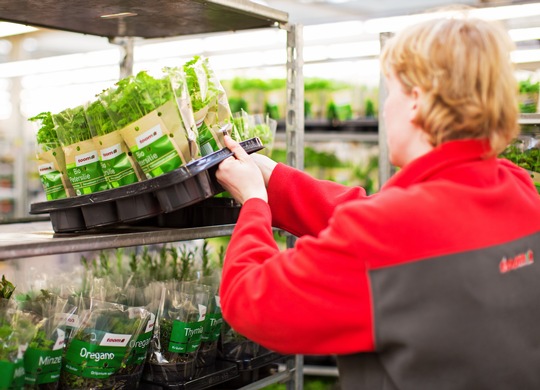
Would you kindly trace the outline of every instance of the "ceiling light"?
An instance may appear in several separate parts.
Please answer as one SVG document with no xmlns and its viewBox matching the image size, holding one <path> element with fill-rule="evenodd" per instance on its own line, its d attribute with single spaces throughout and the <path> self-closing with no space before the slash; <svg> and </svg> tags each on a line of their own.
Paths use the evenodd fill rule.
<svg viewBox="0 0 540 390">
<path fill-rule="evenodd" d="M 370 19 L 365 22 L 365 27 L 366 31 L 371 33 L 392 32 L 400 30 L 407 26 L 422 22 L 428 20 L 447 17 L 458 17 L 461 15 L 468 15 L 476 18 L 492 20 L 501 20 L 535 16 L 540 15 L 540 3 L 481 8 L 473 9 L 452 10 L 437 12 L 428 12 L 420 14 L 407 15 L 391 17 Z"/>
<path fill-rule="evenodd" d="M 304 41 L 308 42 L 312 41 L 331 40 L 338 38 L 352 37 L 362 35 L 364 32 L 363 23 L 360 21 L 349 21 L 345 22 L 332 23 L 304 26 L 303 31 Z"/>
<path fill-rule="evenodd" d="M 127 12 L 120 12 L 122 13 L 108 14 L 99 16 L 104 19 L 110 19 L 121 18 L 137 16 L 137 13 Z"/>
<path fill-rule="evenodd" d="M 531 28 L 515 29 L 509 30 L 509 34 L 513 41 L 517 42 L 519 41 L 523 41 L 536 40 L 540 39 L 540 27 L 534 27 L 536 28 Z"/>
<path fill-rule="evenodd" d="M 533 49 L 531 50 L 523 50 L 515 51 L 511 53 L 511 58 L 514 63 L 525 63 L 540 62 L 540 49 Z"/>
<path fill-rule="evenodd" d="M 512 5 L 506 6 L 490 7 L 474 9 L 470 11 L 470 15 L 478 18 L 494 20 L 504 20 L 529 17 L 540 15 L 540 3 L 532 3 L 530 4 Z"/>
</svg>

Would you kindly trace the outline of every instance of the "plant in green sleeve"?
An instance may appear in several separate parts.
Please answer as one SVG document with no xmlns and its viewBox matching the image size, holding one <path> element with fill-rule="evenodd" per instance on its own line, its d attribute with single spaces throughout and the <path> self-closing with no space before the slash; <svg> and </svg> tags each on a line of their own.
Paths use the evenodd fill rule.
<svg viewBox="0 0 540 390">
<path fill-rule="evenodd" d="M 99 98 L 115 123 L 117 128 L 120 129 L 137 120 L 143 117 L 173 98 L 173 96 L 170 84 L 167 79 L 156 79 L 143 70 L 134 76 L 127 77 L 118 81 L 116 87 L 105 91 L 99 95 Z"/>
<path fill-rule="evenodd" d="M 182 66 L 185 73 L 188 91 L 190 96 L 195 119 L 198 129 L 198 140 L 199 147 L 203 156 L 223 148 L 223 132 L 228 132 L 235 140 L 241 140 L 241 136 L 236 128 L 225 90 L 211 67 L 207 58 L 196 56 Z"/>
<path fill-rule="evenodd" d="M 65 154 L 67 175 L 77 195 L 89 194 L 110 188 L 105 179 L 99 160 L 99 156 L 93 140 L 92 134 L 86 118 L 84 107 L 83 105 L 73 108 L 69 108 L 57 114 L 53 114 L 53 120 L 56 125 L 57 133 Z"/>
<path fill-rule="evenodd" d="M 156 383 L 174 383 L 185 382 L 193 377 L 195 366 L 195 358 L 200 345 L 206 311 L 208 306 L 209 292 L 204 286 L 172 280 L 166 283 L 157 313 L 154 336 L 150 348 L 150 353 L 143 377 L 147 380 Z"/>
<path fill-rule="evenodd" d="M 61 297 L 47 290 L 42 289 L 38 292 L 31 291 L 17 297 L 19 308 L 25 312 L 31 313 L 40 320 L 37 326 L 37 333 L 29 344 L 24 356 L 25 378 L 26 389 L 57 389 L 60 375 L 62 355 L 65 347 L 66 332 L 62 322 L 66 315 L 71 315 L 77 310 L 75 306 L 68 304 L 68 300 Z"/>
<path fill-rule="evenodd" d="M 31 314 L 18 309 L 16 302 L 12 299 L 0 298 L 0 389 L 23 389 L 25 380 L 24 355 L 29 343 L 36 335 L 36 318 Z M 3 277 L 2 282 L 3 286 L 8 286 L 5 293 L 11 297 L 13 293 L 12 284 Z"/>
<path fill-rule="evenodd" d="M 136 366 L 128 364 L 135 344 L 130 341 L 135 341 L 144 330 L 151 314 L 143 308 L 123 306 L 119 304 L 92 300 L 81 324 L 67 346 L 61 378 L 61 385 L 63 389 L 100 388 L 128 389 L 136 387 L 141 373 L 135 372 Z"/>
<path fill-rule="evenodd" d="M 38 169 L 40 180 L 46 195 L 47 200 L 61 199 L 73 194 L 73 190 L 66 175 L 65 158 L 52 117 L 51 113 L 47 111 L 39 114 L 28 119 L 37 128 L 36 135 L 37 148 L 36 155 L 38 162 Z"/>
<path fill-rule="evenodd" d="M 154 78 L 145 71 L 141 71 L 136 75 L 125 78 L 116 83 L 115 87 L 108 90 L 99 95 L 100 100 L 112 119 L 115 123 L 129 151 L 146 177 L 150 178 L 158 176 L 173 170 L 190 161 L 192 157 L 186 149 L 184 140 L 180 135 L 181 119 L 175 106 L 173 90 L 168 77 Z"/>
</svg>

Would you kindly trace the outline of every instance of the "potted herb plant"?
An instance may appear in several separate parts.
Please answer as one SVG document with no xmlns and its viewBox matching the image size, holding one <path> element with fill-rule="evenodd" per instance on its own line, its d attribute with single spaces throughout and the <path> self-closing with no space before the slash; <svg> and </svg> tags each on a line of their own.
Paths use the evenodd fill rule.
<svg viewBox="0 0 540 390">
<path fill-rule="evenodd" d="M 172 280 L 165 283 L 164 294 L 161 301 L 156 320 L 154 335 L 150 348 L 149 357 L 142 377 L 149 382 L 165 384 L 185 382 L 193 378 L 195 370 L 195 359 L 200 345 L 209 298 L 208 290 L 202 289 L 200 285 L 188 284 Z"/>
<path fill-rule="evenodd" d="M 114 389 L 131 389 L 137 387 L 141 374 L 135 370 L 136 365 L 128 365 L 134 346 L 133 342 L 145 330 L 150 318 L 150 314 L 145 308 L 127 307 L 118 303 L 103 302 L 90 299 L 88 308 L 82 316 L 79 327 L 68 343 L 64 359 L 60 382 L 63 389 L 87 389 L 91 388 Z"/>
<path fill-rule="evenodd" d="M 115 188 L 140 181 L 144 177 L 142 171 L 132 156 L 114 122 L 110 119 L 109 115 L 99 99 L 87 103 L 84 110 L 89 127 L 92 134 L 95 145 L 99 152 L 99 161 L 106 180 L 111 188 Z"/>
<path fill-rule="evenodd" d="M 66 163 L 67 175 L 75 191 L 76 195 L 88 194 L 108 189 L 110 189 L 105 179 L 99 160 L 99 156 L 94 144 L 92 135 L 84 113 L 84 108 L 82 105 L 74 108 L 68 108 L 59 113 L 53 115 L 53 120 L 56 126 L 57 133 L 65 155 Z"/>
<path fill-rule="evenodd" d="M 24 355 L 30 341 L 36 335 L 36 322 L 33 316 L 18 309 L 15 301 L 11 298 L 15 289 L 14 285 L 6 279 L 3 274 L 0 284 L 0 389 L 23 389 L 25 378 Z"/>
<path fill-rule="evenodd" d="M 212 68 L 207 58 L 199 56 L 196 56 L 182 66 L 186 76 L 187 85 L 198 130 L 198 145 L 203 156 L 224 148 L 223 137 L 224 133 L 229 133 L 233 139 L 241 140 L 241 136 L 235 127 L 231 111 L 225 90 Z"/>
<path fill-rule="evenodd" d="M 30 122 L 34 123 L 37 128 L 36 134 L 38 167 L 40 180 L 43 186 L 47 200 L 52 200 L 65 198 L 74 195 L 74 191 L 68 178 L 66 172 L 66 165 L 65 158 L 53 121 L 52 116 L 50 112 L 43 112 L 28 119 Z"/>
<path fill-rule="evenodd" d="M 62 321 L 63 315 L 69 315 L 75 313 L 76 307 L 68 304 L 67 300 L 47 290 L 43 290 L 39 292 L 30 292 L 17 296 L 18 305 L 21 310 L 31 313 L 42 320 L 38 324 L 36 334 L 30 342 L 24 356 L 25 378 L 25 388 L 30 389 L 53 390 L 58 388 L 63 353 L 65 345 L 66 335 L 65 329 L 62 329 Z"/>
<path fill-rule="evenodd" d="M 197 157 L 193 155 L 194 149 L 190 144 L 190 139 L 186 135 L 178 109 L 175 102 L 170 80 L 166 77 L 159 79 L 150 76 L 147 72 L 141 71 L 136 75 L 125 78 L 116 83 L 116 86 L 99 95 L 100 100 L 114 122 L 130 151 L 148 179 L 171 171 L 179 167 Z"/>
</svg>

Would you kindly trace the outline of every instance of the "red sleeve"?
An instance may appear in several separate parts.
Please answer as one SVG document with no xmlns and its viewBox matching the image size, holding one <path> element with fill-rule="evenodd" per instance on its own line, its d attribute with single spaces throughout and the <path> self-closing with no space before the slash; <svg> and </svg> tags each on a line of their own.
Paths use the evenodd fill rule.
<svg viewBox="0 0 540 390">
<path fill-rule="evenodd" d="M 303 172 L 283 164 L 278 164 L 271 175 L 268 187 L 269 204 L 272 211 L 273 225 L 289 232 L 298 237 L 305 235 L 316 236 L 320 231 L 328 226 L 328 220 L 332 215 L 336 206 L 350 200 L 366 196 L 365 190 L 360 187 L 348 187 L 334 182 L 316 179 Z"/>
<path fill-rule="evenodd" d="M 280 252 L 274 240 L 271 228 L 271 212 L 267 203 L 259 199 L 251 199 L 244 204 L 227 250 L 220 289 L 221 302 L 224 318 L 239 333 L 272 350 L 284 353 L 323 354 L 342 354 L 374 350 L 370 297 L 366 269 L 363 262 L 359 261 L 356 249 L 351 248 L 344 232 L 350 229 L 344 225 L 340 229 L 330 228 L 322 232 L 318 239 L 307 236 L 297 240 L 295 248 Z M 347 223 L 345 218 L 342 222 L 336 221 L 336 227 Z"/>
</svg>

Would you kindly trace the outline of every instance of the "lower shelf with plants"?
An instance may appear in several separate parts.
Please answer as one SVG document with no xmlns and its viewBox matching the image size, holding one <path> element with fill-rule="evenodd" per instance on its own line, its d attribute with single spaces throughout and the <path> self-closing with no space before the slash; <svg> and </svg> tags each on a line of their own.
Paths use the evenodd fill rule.
<svg viewBox="0 0 540 390">
<path fill-rule="evenodd" d="M 279 363 L 291 358 L 269 350 L 235 332 L 222 318 L 218 294 L 224 247 L 211 244 L 207 239 L 173 244 L 164 244 L 107 250 L 81 255 L 80 267 L 65 273 L 50 275 L 45 271 L 26 287 L 19 287 L 3 274 L 0 284 L 0 328 L 3 344 L 0 354 L 0 389 L 200 389 L 212 388 L 233 389 L 245 386 L 275 372 Z"/>
</svg>

